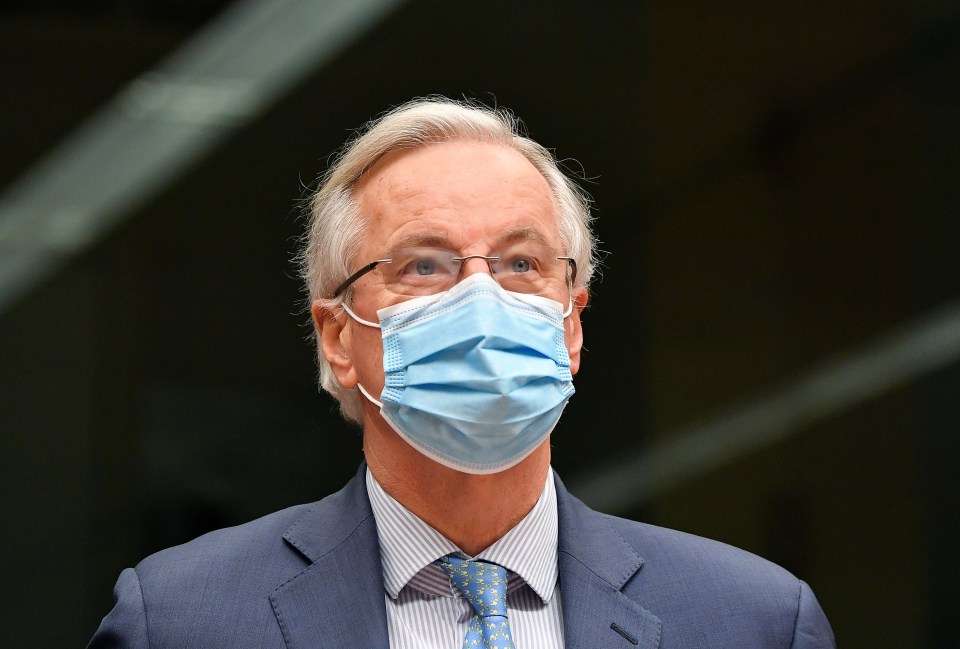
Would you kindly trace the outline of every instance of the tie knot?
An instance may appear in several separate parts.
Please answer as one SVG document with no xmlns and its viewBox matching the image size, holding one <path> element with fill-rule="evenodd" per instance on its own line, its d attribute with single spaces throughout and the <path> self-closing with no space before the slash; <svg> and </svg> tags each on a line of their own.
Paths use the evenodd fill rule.
<svg viewBox="0 0 960 649">
<path fill-rule="evenodd" d="M 483 561 L 468 561 L 454 555 L 448 555 L 437 562 L 451 580 L 452 584 L 470 603 L 479 617 L 500 616 L 506 617 L 507 613 L 506 599 L 507 579 L 506 570 L 500 565 Z"/>
</svg>

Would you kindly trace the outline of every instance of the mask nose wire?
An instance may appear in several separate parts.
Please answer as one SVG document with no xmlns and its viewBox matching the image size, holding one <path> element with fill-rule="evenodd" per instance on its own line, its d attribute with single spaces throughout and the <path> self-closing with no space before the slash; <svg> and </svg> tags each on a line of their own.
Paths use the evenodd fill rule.
<svg viewBox="0 0 960 649">
<path fill-rule="evenodd" d="M 382 328 L 380 324 L 364 319 L 359 316 L 344 302 L 341 306 L 348 315 L 360 324 L 378 329 Z M 572 286 L 568 290 L 568 302 L 566 308 L 562 314 L 562 318 L 565 319 L 572 314 L 573 304 Z M 465 260 L 476 257 L 489 261 L 498 259 L 495 257 L 488 257 L 480 255 L 472 255 L 461 259 Z"/>
<path fill-rule="evenodd" d="M 460 272 L 458 276 L 458 281 L 465 276 L 464 271 L 467 261 L 474 258 L 486 261 L 490 276 L 496 279 L 492 264 L 500 260 L 500 256 L 490 256 L 477 254 L 453 257 L 452 260 L 460 263 Z M 566 308 L 562 314 L 563 320 L 571 315 L 573 308 L 573 287 L 571 284 L 568 288 L 568 302 Z"/>
</svg>

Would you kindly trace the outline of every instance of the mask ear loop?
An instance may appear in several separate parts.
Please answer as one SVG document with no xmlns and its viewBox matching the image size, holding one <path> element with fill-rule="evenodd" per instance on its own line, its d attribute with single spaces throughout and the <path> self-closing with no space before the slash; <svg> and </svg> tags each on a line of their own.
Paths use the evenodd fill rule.
<svg viewBox="0 0 960 649">
<path fill-rule="evenodd" d="M 565 319 L 572 313 L 573 309 L 573 293 L 574 291 L 573 278 L 568 279 L 568 304 L 566 309 L 561 316 Z M 575 264 L 574 267 L 575 270 Z"/>
<path fill-rule="evenodd" d="M 377 323 L 372 322 L 359 317 L 344 302 L 341 306 L 348 315 L 359 323 L 367 326 L 379 329 L 382 327 Z M 370 394 L 361 384 L 357 383 L 357 387 L 363 396 L 369 400 L 372 403 L 382 410 L 382 402 L 374 398 Z"/>
<path fill-rule="evenodd" d="M 378 324 L 364 319 L 356 315 L 344 302 L 341 306 L 344 310 L 347 313 L 356 321 L 361 324 L 374 328 L 380 329 L 382 327 Z"/>
<path fill-rule="evenodd" d="M 361 384 L 357 383 L 357 387 L 364 397 L 365 397 L 372 403 L 382 410 L 383 406 L 382 402 L 372 397 L 369 393 Z"/>
<path fill-rule="evenodd" d="M 573 299 L 574 285 L 576 277 L 577 268 L 575 259 L 571 257 L 559 257 L 557 258 L 566 260 L 572 268 L 572 272 L 568 279 L 568 304 L 566 309 L 561 316 L 565 319 L 573 312 Z"/>
</svg>

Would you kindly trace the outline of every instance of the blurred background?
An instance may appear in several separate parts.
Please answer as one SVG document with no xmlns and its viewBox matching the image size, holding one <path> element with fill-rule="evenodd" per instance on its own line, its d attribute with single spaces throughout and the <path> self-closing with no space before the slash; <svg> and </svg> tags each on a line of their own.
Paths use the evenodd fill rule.
<svg viewBox="0 0 960 649">
<path fill-rule="evenodd" d="M 605 263 L 584 321 L 587 346 L 576 394 L 554 436 L 554 465 L 572 491 L 599 509 L 723 540 L 770 558 L 812 584 L 843 647 L 953 647 L 960 576 L 957 546 L 960 481 L 960 258 L 960 6 L 930 0 L 551 2 L 452 3 L 435 0 L 6 0 L 0 8 L 0 369 L 0 584 L 0 622 L 6 647 L 82 647 L 112 605 L 111 588 L 120 570 L 157 549 L 335 491 L 354 473 L 362 455 L 358 431 L 342 423 L 330 398 L 317 393 L 310 332 L 292 258 L 303 227 L 299 202 L 351 131 L 392 105 L 429 93 L 473 97 L 517 111 L 533 135 L 581 175 L 593 198 Z"/>
</svg>

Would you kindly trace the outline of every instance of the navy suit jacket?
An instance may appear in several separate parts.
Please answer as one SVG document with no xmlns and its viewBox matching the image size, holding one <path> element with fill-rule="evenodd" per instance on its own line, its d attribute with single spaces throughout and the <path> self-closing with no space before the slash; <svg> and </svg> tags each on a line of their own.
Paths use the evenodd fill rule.
<svg viewBox="0 0 960 649">
<path fill-rule="evenodd" d="M 378 535 L 361 471 L 339 492 L 313 504 L 293 507 L 237 527 L 212 532 L 191 542 L 154 554 L 121 574 L 115 589 L 116 605 L 104 619 L 89 647 L 168 648 L 336 648 L 389 649 Z M 559 540 L 558 557 L 566 648 L 681 649 L 725 647 L 746 649 L 834 647 L 831 629 L 809 586 L 781 568 L 742 550 L 694 536 L 596 513 L 569 494 L 558 479 Z"/>
</svg>

